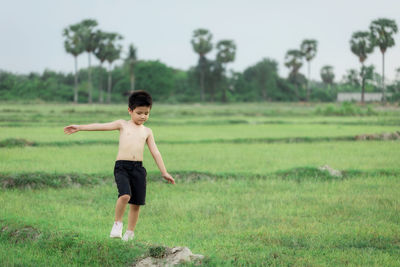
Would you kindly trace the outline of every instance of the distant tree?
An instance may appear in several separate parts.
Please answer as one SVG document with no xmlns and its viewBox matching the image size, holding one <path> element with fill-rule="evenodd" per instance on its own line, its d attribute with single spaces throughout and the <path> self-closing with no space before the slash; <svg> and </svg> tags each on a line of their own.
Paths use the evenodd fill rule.
<svg viewBox="0 0 400 267">
<path fill-rule="evenodd" d="M 349 69 L 343 77 L 343 81 L 344 83 L 355 87 L 359 87 L 360 85 L 359 76 L 360 76 L 359 72 L 355 69 Z"/>
<path fill-rule="evenodd" d="M 235 60 L 236 50 L 236 46 L 233 40 L 222 40 L 217 43 L 216 49 L 217 47 L 217 52 L 216 61 L 222 66 L 222 70 L 223 74 L 226 70 L 226 67 L 228 63 L 232 62 Z M 226 102 L 227 101 L 226 94 L 226 86 L 222 86 L 222 102 Z"/>
<path fill-rule="evenodd" d="M 136 78 L 137 77 L 135 82 L 138 89 L 146 89 L 153 97 L 153 101 L 162 101 L 166 99 L 171 96 L 175 87 L 174 74 L 174 70 L 163 63 L 159 61 L 138 61 L 135 67 Z"/>
<path fill-rule="evenodd" d="M 358 31 L 358 32 L 353 33 L 350 42 L 351 51 L 358 57 L 361 64 L 361 69 L 360 73 L 361 77 L 361 87 L 362 91 L 361 98 L 361 103 L 364 104 L 365 83 L 366 79 L 366 78 L 363 76 L 367 74 L 367 70 L 364 66 L 364 63 L 367 58 L 368 54 L 372 53 L 373 51 L 374 46 L 369 32 Z"/>
<path fill-rule="evenodd" d="M 302 67 L 303 63 L 302 64 L 303 53 L 299 50 L 288 50 L 285 56 L 285 66 L 289 68 L 290 70 L 289 76 L 294 76 L 298 74 L 300 68 Z"/>
<path fill-rule="evenodd" d="M 88 71 L 88 102 L 92 104 L 92 89 L 91 64 L 91 53 L 96 49 L 98 42 L 97 38 L 98 38 L 96 29 L 95 29 L 98 25 L 97 21 L 92 19 L 86 19 L 79 23 L 80 31 L 80 36 L 85 50 L 88 54 L 88 66 L 89 64 Z"/>
<path fill-rule="evenodd" d="M 105 32 L 99 30 L 95 33 L 97 34 L 97 39 L 98 43 L 97 46 L 94 51 L 93 50 L 95 56 L 96 56 L 100 63 L 99 66 L 101 71 L 103 63 L 106 61 L 107 57 L 107 44 L 109 36 L 109 34 Z M 99 84 L 99 102 L 102 103 L 104 102 L 103 89 L 103 79 L 102 75 L 100 75 Z"/>
<path fill-rule="evenodd" d="M 112 63 L 120 58 L 120 56 L 122 49 L 122 45 L 121 45 L 116 42 L 123 39 L 123 37 L 122 36 L 116 33 L 108 33 L 108 35 L 106 47 L 106 60 L 109 64 L 108 76 L 107 97 L 107 103 L 110 103 L 111 101 L 112 80 L 112 76 L 111 72 L 112 68 Z"/>
<path fill-rule="evenodd" d="M 393 91 L 396 93 L 400 93 L 400 68 L 398 68 L 394 71 L 396 71 L 395 80 Z M 1 80 L 0 83 L 1 85 Z"/>
<path fill-rule="evenodd" d="M 206 83 L 208 88 L 210 92 L 210 98 L 211 102 L 215 102 L 215 96 L 216 90 L 219 86 L 223 86 L 222 83 L 224 76 L 224 70 L 222 65 L 220 61 L 214 60 L 207 60 L 207 64 L 206 73 L 207 78 Z"/>
<path fill-rule="evenodd" d="M 300 49 L 304 56 L 307 62 L 308 66 L 308 72 L 307 91 L 307 101 L 309 101 L 310 95 L 310 68 L 311 64 L 310 61 L 316 56 L 317 50 L 317 41 L 313 39 L 306 39 L 301 43 L 301 47 Z"/>
<path fill-rule="evenodd" d="M 205 96 L 204 92 L 205 92 L 204 86 L 205 82 L 205 75 L 207 63 L 207 59 L 206 59 L 205 55 L 211 51 L 213 47 L 212 42 L 211 44 L 212 35 L 207 29 L 203 29 L 201 28 L 194 31 L 193 36 L 191 42 L 193 49 L 199 56 L 198 66 L 200 74 L 200 80 L 201 98 L 203 102 L 205 100 Z"/>
<path fill-rule="evenodd" d="M 320 74 L 321 78 L 324 83 L 325 84 L 329 85 L 333 85 L 334 78 L 335 76 L 333 71 L 333 67 L 329 65 L 326 65 L 321 68 Z"/>
<path fill-rule="evenodd" d="M 374 79 L 374 66 L 372 65 L 368 66 L 364 66 L 362 67 L 360 75 L 361 79 L 361 85 L 365 87 L 368 81 L 373 81 Z"/>
<path fill-rule="evenodd" d="M 372 77 L 371 83 L 377 90 L 375 91 L 380 91 L 381 93 L 382 89 L 382 77 L 380 73 L 374 71 Z M 374 69 L 375 71 L 375 68 Z"/>
<path fill-rule="evenodd" d="M 125 64 L 127 64 L 129 68 L 130 78 L 130 86 L 131 92 L 134 92 L 135 88 L 135 75 L 134 71 L 135 65 L 137 61 L 137 50 L 134 46 L 133 44 L 130 44 L 128 51 L 128 55 L 126 59 L 125 60 Z"/>
<path fill-rule="evenodd" d="M 396 76 L 395 77 L 396 81 L 400 81 L 400 68 L 398 68 L 394 71 L 396 71 Z"/>
<path fill-rule="evenodd" d="M 383 101 L 386 102 L 385 78 L 384 70 L 385 60 L 385 53 L 387 49 L 395 45 L 395 42 L 393 36 L 398 30 L 396 22 L 394 20 L 383 18 L 371 21 L 370 29 L 373 43 L 377 46 L 379 46 L 380 50 L 382 54 L 382 85 Z"/>
<path fill-rule="evenodd" d="M 304 76 L 299 73 L 299 71 L 303 64 L 302 61 L 303 57 L 303 53 L 299 50 L 290 50 L 286 52 L 285 59 L 285 66 L 289 68 L 289 75 L 288 79 L 292 84 L 296 85 L 295 89 L 296 87 L 295 93 L 297 98 L 300 98 L 298 89 L 302 87 L 306 81 L 305 82 Z"/>
<path fill-rule="evenodd" d="M 276 61 L 269 59 L 264 58 L 259 62 L 252 66 L 245 69 L 243 73 L 245 80 L 253 84 L 258 92 L 258 97 L 261 97 L 264 101 L 269 99 L 271 94 L 277 87 L 277 80 L 278 76 L 277 73 L 278 69 L 278 65 Z"/>
<path fill-rule="evenodd" d="M 84 52 L 84 48 L 81 40 L 79 34 L 80 26 L 75 24 L 68 27 L 64 29 L 63 34 L 65 38 L 64 45 L 66 52 L 72 54 L 74 57 L 74 64 L 75 68 L 74 73 L 74 95 L 73 99 L 74 103 L 78 103 L 78 76 L 77 72 L 78 66 L 77 58 L 80 54 Z"/>
</svg>

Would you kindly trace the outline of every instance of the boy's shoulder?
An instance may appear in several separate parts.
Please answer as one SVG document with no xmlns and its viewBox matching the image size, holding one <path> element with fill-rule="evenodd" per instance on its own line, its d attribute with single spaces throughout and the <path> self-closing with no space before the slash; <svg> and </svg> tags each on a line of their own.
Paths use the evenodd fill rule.
<svg viewBox="0 0 400 267">
<path fill-rule="evenodd" d="M 151 128 L 147 127 L 143 125 L 144 128 L 146 132 L 150 133 L 148 134 L 152 133 L 152 132 Z"/>
<path fill-rule="evenodd" d="M 117 119 L 119 120 L 115 120 L 114 123 L 124 124 L 128 122 L 129 121 L 127 121 L 123 119 Z"/>
</svg>

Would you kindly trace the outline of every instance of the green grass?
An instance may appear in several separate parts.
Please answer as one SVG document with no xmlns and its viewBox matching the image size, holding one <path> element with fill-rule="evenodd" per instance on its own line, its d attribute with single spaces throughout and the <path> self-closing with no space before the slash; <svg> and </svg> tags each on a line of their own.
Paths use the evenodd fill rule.
<svg viewBox="0 0 400 267">
<path fill-rule="evenodd" d="M 271 177 L 264 179 L 224 179 L 216 182 L 200 181 L 193 183 L 180 183 L 174 186 L 155 182 L 151 182 L 148 187 L 148 202 L 141 212 L 141 216 L 136 233 L 137 238 L 135 242 L 161 244 L 169 246 L 181 245 L 188 246 L 196 253 L 203 253 L 209 256 L 230 261 L 236 258 L 241 264 L 299 264 L 299 260 L 310 265 L 338 266 L 348 261 L 350 265 L 369 265 L 394 266 L 399 260 L 400 244 L 398 208 L 400 203 L 398 197 L 400 186 L 396 177 L 390 176 L 372 177 L 362 176 L 347 180 L 326 182 L 310 181 L 298 182 Z M 0 199 L 2 207 L 0 214 L 4 220 L 42 226 L 46 232 L 55 229 L 62 232 L 78 232 L 83 240 L 102 241 L 109 231 L 116 193 L 114 186 L 108 185 L 91 187 L 59 189 L 23 190 L 14 190 L 4 191 Z M 324 255 L 328 255 L 331 261 L 327 262 Z"/>
<path fill-rule="evenodd" d="M 333 142 L 311 143 L 274 144 L 176 144 L 170 145 L 166 144 L 158 145 L 169 171 L 198 171 L 214 173 L 231 173 L 260 174 L 306 166 L 317 167 L 327 164 L 334 168 L 344 170 L 350 169 L 363 170 L 386 169 L 398 169 L 398 160 L 400 156 L 400 141 L 369 141 L 367 142 Z M 114 145 L 99 145 L 97 146 L 45 147 L 3 148 L 0 157 L 0 168 L 3 172 L 42 171 L 53 173 L 62 173 L 79 172 L 91 174 L 96 173 L 112 173 L 118 147 Z M 146 148 L 145 152 L 144 165 L 152 173 L 158 170 L 150 154 Z"/>
<path fill-rule="evenodd" d="M 381 107 L 377 105 L 372 107 L 377 113 L 371 116 L 326 116 L 317 114 L 318 109 L 333 106 L 330 104 L 313 104 L 281 103 L 248 103 L 222 104 L 216 104 L 168 105 L 155 103 L 151 113 L 152 121 L 161 123 L 166 119 L 176 123 L 187 123 L 191 121 L 198 122 L 221 120 L 234 122 L 246 120 L 247 121 L 273 121 L 293 118 L 297 119 L 306 120 L 314 119 L 319 120 L 335 120 L 339 119 L 345 121 L 367 121 L 373 122 L 382 117 L 397 119 L 400 112 L 399 108 L 395 106 L 389 107 Z M 21 122 L 30 125 L 40 124 L 45 127 L 46 123 L 55 124 L 60 124 L 60 118 L 65 123 L 81 123 L 87 121 L 92 121 L 95 117 L 98 122 L 103 122 L 128 116 L 127 105 L 100 105 L 96 104 L 92 105 L 61 105 L 57 104 L 37 105 L 26 105 L 1 103 L 0 116 L 0 122 L 4 123 Z M 368 110 L 368 107 L 360 107 L 361 110 Z M 342 105 L 337 104 L 338 107 Z"/>
<path fill-rule="evenodd" d="M 325 110 L 330 105 L 318 104 L 275 103 L 164 105 L 155 104 L 148 125 L 152 128 L 167 167 L 177 180 L 175 187 L 162 181 L 159 172 L 149 152 L 145 149 L 144 164 L 149 173 L 146 206 L 142 208 L 138 225 L 135 232 L 136 239 L 129 244 L 107 238 L 113 222 L 117 190 L 114 183 L 113 170 L 117 149 L 118 132 L 82 132 L 69 136 L 63 135 L 62 126 L 75 123 L 105 122 L 128 117 L 126 105 L 61 105 L 57 104 L 27 105 L 3 103 L 0 109 L 0 142 L 10 138 L 36 142 L 38 146 L 24 146 L 18 143 L 0 149 L 0 265 L 5 266 L 114 266 L 129 265 L 142 256 L 150 254 L 162 246 L 188 246 L 193 252 L 206 255 L 205 266 L 400 266 L 400 255 L 399 177 L 400 141 L 337 141 L 343 137 L 350 137 L 358 134 L 400 131 L 400 109 L 395 106 L 387 107 L 373 106 L 374 116 L 326 116 L 316 114 L 318 109 Z M 345 172 L 341 178 L 332 177 L 316 169 L 325 164 Z M 282 140 L 301 138 L 302 142 L 286 143 Z M 269 140 L 281 140 L 277 143 L 264 143 Z M 361 113 L 365 113 L 367 107 L 360 107 Z M 124 217 L 125 228 L 127 223 L 127 212 Z"/>
<path fill-rule="evenodd" d="M 277 124 L 259 125 L 250 124 L 248 125 L 235 125 L 208 125 L 204 126 L 200 125 L 178 126 L 150 126 L 154 133 L 156 140 L 160 142 L 177 141 L 225 140 L 234 140 L 240 138 L 247 138 L 251 139 L 264 138 L 309 137 L 324 137 L 355 136 L 361 134 L 371 134 L 376 133 L 400 131 L 400 126 L 340 125 L 319 125 L 299 124 L 292 125 L 288 124 L 276 125 Z M 2 127 L 0 134 L 0 140 L 11 138 L 16 136 L 30 141 L 45 142 L 61 141 L 65 142 L 70 141 L 97 140 L 110 140 L 118 141 L 119 131 L 89 132 L 85 131 L 76 133 L 71 135 L 65 135 L 63 131 L 63 127 L 25 127 L 22 129 L 15 127 Z"/>
<path fill-rule="evenodd" d="M 94 240 L 84 236 L 78 232 L 72 232 L 71 230 L 63 231 L 51 229 L 36 229 L 21 223 L 12 223 L 2 220 L 0 226 L 1 226 L 0 239 L 0 255 L 2 266 L 81 266 L 85 265 L 96 266 L 106 266 L 125 265 L 132 263 L 132 259 L 148 254 L 149 245 L 138 243 L 134 244 L 125 244 L 117 240 Z"/>
</svg>

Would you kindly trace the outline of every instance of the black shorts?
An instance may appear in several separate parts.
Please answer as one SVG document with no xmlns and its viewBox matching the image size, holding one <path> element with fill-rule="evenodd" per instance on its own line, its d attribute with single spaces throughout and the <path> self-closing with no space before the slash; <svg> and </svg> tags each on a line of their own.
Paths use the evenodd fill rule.
<svg viewBox="0 0 400 267">
<path fill-rule="evenodd" d="M 138 205 L 145 205 L 146 189 L 146 177 L 147 173 L 145 168 L 142 165 L 141 161 L 118 160 L 115 162 L 114 175 L 118 190 L 118 198 L 125 194 L 130 195 L 131 197 L 128 203 Z"/>
</svg>

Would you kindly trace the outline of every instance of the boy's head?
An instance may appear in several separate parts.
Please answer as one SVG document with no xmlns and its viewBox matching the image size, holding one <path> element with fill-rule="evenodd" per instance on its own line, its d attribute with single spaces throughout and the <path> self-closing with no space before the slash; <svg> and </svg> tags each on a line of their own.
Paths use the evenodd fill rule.
<svg viewBox="0 0 400 267">
<path fill-rule="evenodd" d="M 151 110 L 152 104 L 152 98 L 150 94 L 145 91 L 141 90 L 138 90 L 131 94 L 129 98 L 129 107 L 132 111 L 137 107 L 149 107 Z"/>
<path fill-rule="evenodd" d="M 148 119 L 150 110 L 152 106 L 152 99 L 150 94 L 144 91 L 140 90 L 141 91 L 135 91 L 129 98 L 129 106 L 128 110 L 132 120 L 135 124 L 140 125 L 144 123 Z"/>
</svg>

